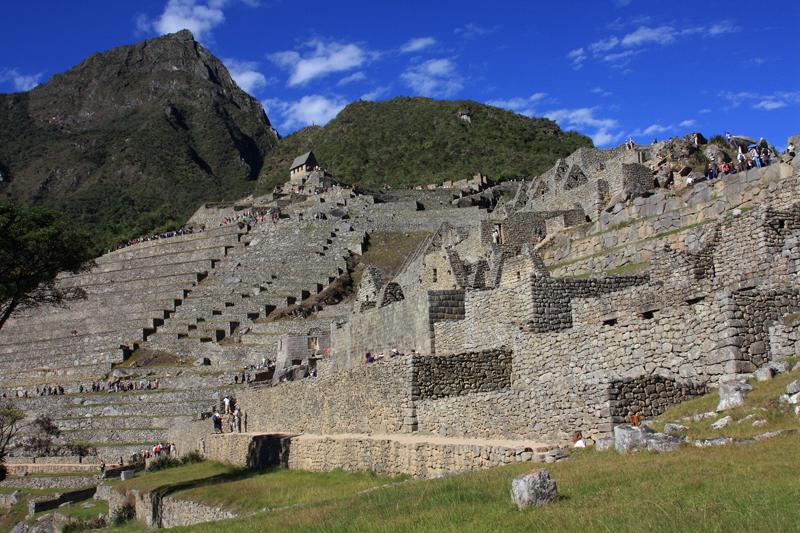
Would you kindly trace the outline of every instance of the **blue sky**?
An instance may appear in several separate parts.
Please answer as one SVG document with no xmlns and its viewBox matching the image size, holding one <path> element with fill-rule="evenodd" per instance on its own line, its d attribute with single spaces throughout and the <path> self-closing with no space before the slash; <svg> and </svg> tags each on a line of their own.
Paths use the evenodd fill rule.
<svg viewBox="0 0 800 533">
<path fill-rule="evenodd" d="M 782 148 L 788 135 L 800 133 L 800 74 L 797 67 L 797 29 L 800 18 L 800 2 L 657 2 L 645 0 L 599 0 L 579 2 L 421 1 L 386 2 L 258 0 L 4 1 L 0 23 L 0 93 L 26 90 L 71 67 L 91 53 L 186 28 L 225 63 L 241 87 L 262 101 L 274 126 L 284 135 L 308 124 L 325 124 L 348 102 L 358 99 L 379 100 L 401 95 L 421 95 L 436 98 L 473 99 L 532 116 L 549 116 L 566 128 L 588 134 L 600 147 L 620 143 L 630 135 L 642 142 L 697 130 L 709 134 L 725 132 L 766 138 Z"/>
</svg>

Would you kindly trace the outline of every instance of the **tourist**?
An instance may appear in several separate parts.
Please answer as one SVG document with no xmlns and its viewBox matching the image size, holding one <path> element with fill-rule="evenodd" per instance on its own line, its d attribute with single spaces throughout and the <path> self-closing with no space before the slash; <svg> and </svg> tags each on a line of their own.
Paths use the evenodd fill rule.
<svg viewBox="0 0 800 533">
<path fill-rule="evenodd" d="M 370 364 L 375 362 L 375 359 L 371 352 L 367 352 L 365 356 L 365 364 Z"/>
<path fill-rule="evenodd" d="M 754 147 L 751 151 L 751 158 L 753 165 L 757 168 L 761 168 L 762 166 L 761 158 L 759 153 L 757 149 Z"/>
<path fill-rule="evenodd" d="M 573 448 L 586 448 L 586 444 L 581 432 L 580 431 L 576 431 L 573 435 Z"/>
<path fill-rule="evenodd" d="M 732 134 L 728 131 L 726 131 L 725 136 L 728 143 L 732 143 Z"/>
<path fill-rule="evenodd" d="M 226 414 L 230 413 L 230 398 L 227 396 L 223 397 L 224 414 Z"/>
<path fill-rule="evenodd" d="M 746 157 L 743 151 L 741 146 L 739 146 L 737 155 L 738 167 L 738 171 L 742 172 L 746 170 L 747 170 Z"/>
<path fill-rule="evenodd" d="M 222 433 L 222 418 L 216 409 L 211 417 L 214 431 L 217 434 Z"/>
<path fill-rule="evenodd" d="M 795 157 L 795 147 L 793 143 L 789 142 L 785 153 L 791 157 Z"/>
<path fill-rule="evenodd" d="M 714 157 L 712 157 L 710 162 L 708 166 L 708 171 L 706 175 L 707 179 L 712 180 L 717 178 L 718 174 L 718 167 Z"/>
</svg>

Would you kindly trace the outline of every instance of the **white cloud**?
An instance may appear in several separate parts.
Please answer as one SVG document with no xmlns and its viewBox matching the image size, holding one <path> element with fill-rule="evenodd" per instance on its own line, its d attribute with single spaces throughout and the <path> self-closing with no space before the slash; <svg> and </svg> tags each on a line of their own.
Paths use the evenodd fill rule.
<svg viewBox="0 0 800 533">
<path fill-rule="evenodd" d="M 701 114 L 707 114 L 712 113 L 712 109 L 708 108 L 703 108 L 699 110 L 700 115 Z"/>
<path fill-rule="evenodd" d="M 547 97 L 547 93 L 537 92 L 528 97 L 516 97 L 508 99 L 503 99 L 493 100 L 486 102 L 489 105 L 513 111 L 526 116 L 533 117 L 536 113 L 535 105 Z"/>
<path fill-rule="evenodd" d="M 676 35 L 675 29 L 669 26 L 662 26 L 656 27 L 640 26 L 635 31 L 624 36 L 620 42 L 624 46 L 637 46 L 650 43 L 663 44 L 674 42 Z"/>
<path fill-rule="evenodd" d="M 571 50 L 567 55 L 567 58 L 571 60 L 575 70 L 579 70 L 583 65 L 584 61 L 588 58 L 585 50 L 583 47 Z"/>
<path fill-rule="evenodd" d="M 190 30 L 197 39 L 202 41 L 209 37 L 212 30 L 224 22 L 225 18 L 223 8 L 228 2 L 227 0 L 208 0 L 204 1 L 192 0 L 168 0 L 163 12 L 157 19 L 151 21 L 141 15 L 137 20 L 137 28 L 144 32 L 154 31 L 159 34 L 173 33 L 185 29 Z"/>
<path fill-rule="evenodd" d="M 338 96 L 328 97 L 321 95 L 306 95 L 299 100 L 291 102 L 274 99 L 269 99 L 261 102 L 267 112 L 279 115 L 281 127 L 286 130 L 292 130 L 311 125 L 323 125 L 335 117 L 346 105 L 347 101 Z"/>
<path fill-rule="evenodd" d="M 563 127 L 570 129 L 590 129 L 595 130 L 589 134 L 593 141 L 598 146 L 604 146 L 612 144 L 619 141 L 622 137 L 622 132 L 618 131 L 619 125 L 616 119 L 606 118 L 602 118 L 595 116 L 596 108 L 577 108 L 575 109 L 562 109 L 551 111 L 545 114 L 546 117 L 557 122 Z"/>
<path fill-rule="evenodd" d="M 779 91 L 769 94 L 764 94 L 747 91 L 734 92 L 724 91 L 719 95 L 728 100 L 732 107 L 738 107 L 742 105 L 749 105 L 756 110 L 770 111 L 783 108 L 790 106 L 800 106 L 800 91 Z"/>
<path fill-rule="evenodd" d="M 449 59 L 432 59 L 410 67 L 400 75 L 408 86 L 415 90 L 419 95 L 431 97 L 449 97 L 459 92 L 463 87 L 463 82 L 457 71 L 455 64 Z"/>
<path fill-rule="evenodd" d="M 616 47 L 619 43 L 619 39 L 613 36 L 606 39 L 602 39 L 593 43 L 589 45 L 589 49 L 594 53 L 601 53 L 606 52 Z"/>
<path fill-rule="evenodd" d="M 696 126 L 697 125 L 697 121 L 693 119 L 687 119 L 680 122 L 679 125 L 682 128 L 691 128 Z"/>
<path fill-rule="evenodd" d="M 604 97 L 608 97 L 613 95 L 613 93 L 601 87 L 595 87 L 590 90 L 591 94 L 596 94 L 601 96 Z"/>
<path fill-rule="evenodd" d="M 388 94 L 391 87 L 389 86 L 380 86 L 360 96 L 360 100 L 370 101 L 374 101 L 379 99 Z"/>
<path fill-rule="evenodd" d="M 39 82 L 43 74 L 42 73 L 30 74 L 23 74 L 15 69 L 8 69 L 0 71 L 0 82 L 6 82 L 10 81 L 13 85 L 15 91 L 19 92 L 28 91 L 39 85 Z"/>
<path fill-rule="evenodd" d="M 268 83 L 266 77 L 261 73 L 256 70 L 257 66 L 256 62 L 239 61 L 231 58 L 223 60 L 231 76 L 238 86 L 247 93 L 252 94 L 259 89 L 265 87 Z"/>
<path fill-rule="evenodd" d="M 755 103 L 753 107 L 754 109 L 765 110 L 769 111 L 783 108 L 788 105 L 785 101 L 768 98 Z"/>
<path fill-rule="evenodd" d="M 291 74 L 287 85 L 292 86 L 302 85 L 316 78 L 327 76 L 332 73 L 347 71 L 360 66 L 368 61 L 369 55 L 367 51 L 357 44 L 314 39 L 304 43 L 302 48 L 307 49 L 303 53 L 296 51 L 283 51 L 269 55 L 270 59 L 279 66 L 288 70 Z"/>
<path fill-rule="evenodd" d="M 403 53 L 408 53 L 417 52 L 435 45 L 437 42 L 435 38 L 431 37 L 418 37 L 410 40 L 403 45 L 400 50 Z"/>
<path fill-rule="evenodd" d="M 645 47 L 653 45 L 665 46 L 677 42 L 680 37 L 695 35 L 706 37 L 715 37 L 726 34 L 740 31 L 740 27 L 730 20 L 724 20 L 708 26 L 690 26 L 678 29 L 670 25 L 655 26 L 647 25 L 648 18 L 641 18 L 631 21 L 639 25 L 634 30 L 622 36 L 613 35 L 593 42 L 584 47 L 576 48 L 569 52 L 567 56 L 572 62 L 575 70 L 580 69 L 589 57 L 611 63 L 613 67 L 619 68 L 628 64 L 633 56 L 643 52 Z M 629 24 L 618 19 L 612 25 L 613 31 L 620 31 Z M 621 47 L 629 50 L 613 52 Z"/>
<path fill-rule="evenodd" d="M 497 26 L 489 28 L 480 26 L 474 23 L 469 23 L 464 26 L 455 29 L 454 34 L 466 39 L 471 39 L 485 36 L 494 33 L 498 28 Z"/>
<path fill-rule="evenodd" d="M 366 75 L 362 72 L 358 71 L 341 79 L 337 83 L 338 86 L 342 86 L 350 84 L 356 82 L 361 81 L 366 79 Z"/>
</svg>

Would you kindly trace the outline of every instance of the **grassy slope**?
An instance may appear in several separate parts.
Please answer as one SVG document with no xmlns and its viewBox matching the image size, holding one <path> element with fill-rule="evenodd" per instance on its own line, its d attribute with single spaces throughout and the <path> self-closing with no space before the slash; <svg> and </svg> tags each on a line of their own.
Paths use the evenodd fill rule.
<svg viewBox="0 0 800 533">
<path fill-rule="evenodd" d="M 550 167 L 557 158 L 566 156 L 579 147 L 592 145 L 588 138 L 573 132 L 562 132 L 555 123 L 546 119 L 533 119 L 472 101 L 437 101 L 425 98 L 408 98 L 404 97 L 381 102 L 356 102 L 348 106 L 333 120 L 324 127 L 307 128 L 285 138 L 266 159 L 257 190 L 264 192 L 287 179 L 289 164 L 295 156 L 313 148 L 319 162 L 344 183 L 356 182 L 363 186 L 381 186 L 387 182 L 396 188 L 467 178 L 479 171 L 496 179 L 520 176 L 535 176 Z M 469 109 L 472 120 L 469 124 L 458 118 L 458 110 Z"/>
<path fill-rule="evenodd" d="M 178 492 L 177 496 L 244 511 L 297 503 L 303 508 L 253 514 L 222 524 L 200 524 L 184 531 L 276 531 L 459 531 L 665 531 L 790 531 L 800 522 L 800 483 L 796 482 L 800 457 L 800 436 L 796 433 L 750 444 L 701 449 L 686 447 L 674 453 L 658 455 L 645 452 L 626 456 L 615 452 L 575 451 L 570 460 L 546 466 L 558 483 L 561 499 L 556 505 L 519 512 L 511 504 L 509 491 L 512 478 L 540 465 L 520 464 L 436 480 L 416 480 L 395 484 L 369 474 L 321 473 L 278 471 L 241 477 L 232 468 L 208 463 L 157 474 L 160 483 L 169 478 L 204 477 L 203 469 L 234 480 Z M 798 429 L 798 419 L 775 400 L 789 382 L 800 377 L 800 370 L 764 383 L 756 383 L 744 406 L 729 412 L 736 422 L 752 413 L 757 416 L 714 433 L 707 428 L 715 418 L 688 424 L 690 439 L 722 435 L 743 438 L 778 429 Z M 674 406 L 655 421 L 659 424 L 714 409 L 719 396 L 715 393 Z M 154 486 L 147 476 L 133 482 L 144 486 Z M 766 426 L 752 427 L 756 417 L 768 420 Z M 383 485 L 372 491 L 357 492 L 372 485 Z"/>
<path fill-rule="evenodd" d="M 790 531 L 800 522 L 800 508 L 795 504 L 800 494 L 796 466 L 800 460 L 800 438 L 790 435 L 752 445 L 709 449 L 687 448 L 673 454 L 657 455 L 646 453 L 624 456 L 611 452 L 597 453 L 590 450 L 575 454 L 571 460 L 547 466 L 559 485 L 561 500 L 553 506 L 519 512 L 513 506 L 508 492 L 512 478 L 538 465 L 521 464 L 432 481 L 410 481 L 354 495 L 353 484 L 333 485 L 339 492 L 333 499 L 325 491 L 324 475 L 299 472 L 273 472 L 254 477 L 244 485 L 240 482 L 215 487 L 216 494 L 194 494 L 213 504 L 237 499 L 239 508 L 254 509 L 270 505 L 269 500 L 255 490 L 265 487 L 283 487 L 286 491 L 305 490 L 302 508 L 256 514 L 223 523 L 203 524 L 177 531 L 318 531 L 476 531 L 680 531 L 730 531 L 735 530 Z M 140 531 L 136 525 L 128 525 L 123 531 Z M 348 474 L 333 473 L 334 477 Z"/>
</svg>

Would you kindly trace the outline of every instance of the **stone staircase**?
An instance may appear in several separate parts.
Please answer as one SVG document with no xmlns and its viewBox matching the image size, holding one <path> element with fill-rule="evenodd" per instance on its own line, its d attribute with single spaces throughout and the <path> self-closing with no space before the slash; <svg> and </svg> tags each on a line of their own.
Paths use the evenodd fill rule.
<svg viewBox="0 0 800 533">
<path fill-rule="evenodd" d="M 231 364 L 249 356 L 247 346 L 258 345 L 247 340 L 251 332 L 259 329 L 258 320 L 268 316 L 274 311 L 300 302 L 319 293 L 347 270 L 346 258 L 352 253 L 360 253 L 365 234 L 342 222 L 315 221 L 311 224 L 292 221 L 282 221 L 277 224 L 264 224 L 256 227 L 243 237 L 241 245 L 234 247 L 204 280 L 200 282 L 181 306 L 143 346 L 155 350 L 161 350 L 186 356 L 207 354 L 211 358 L 225 358 Z M 244 346 L 226 346 L 226 352 L 204 345 L 220 343 L 234 336 Z M 249 358 L 250 363 L 260 361 L 266 354 L 260 353 Z"/>
</svg>

